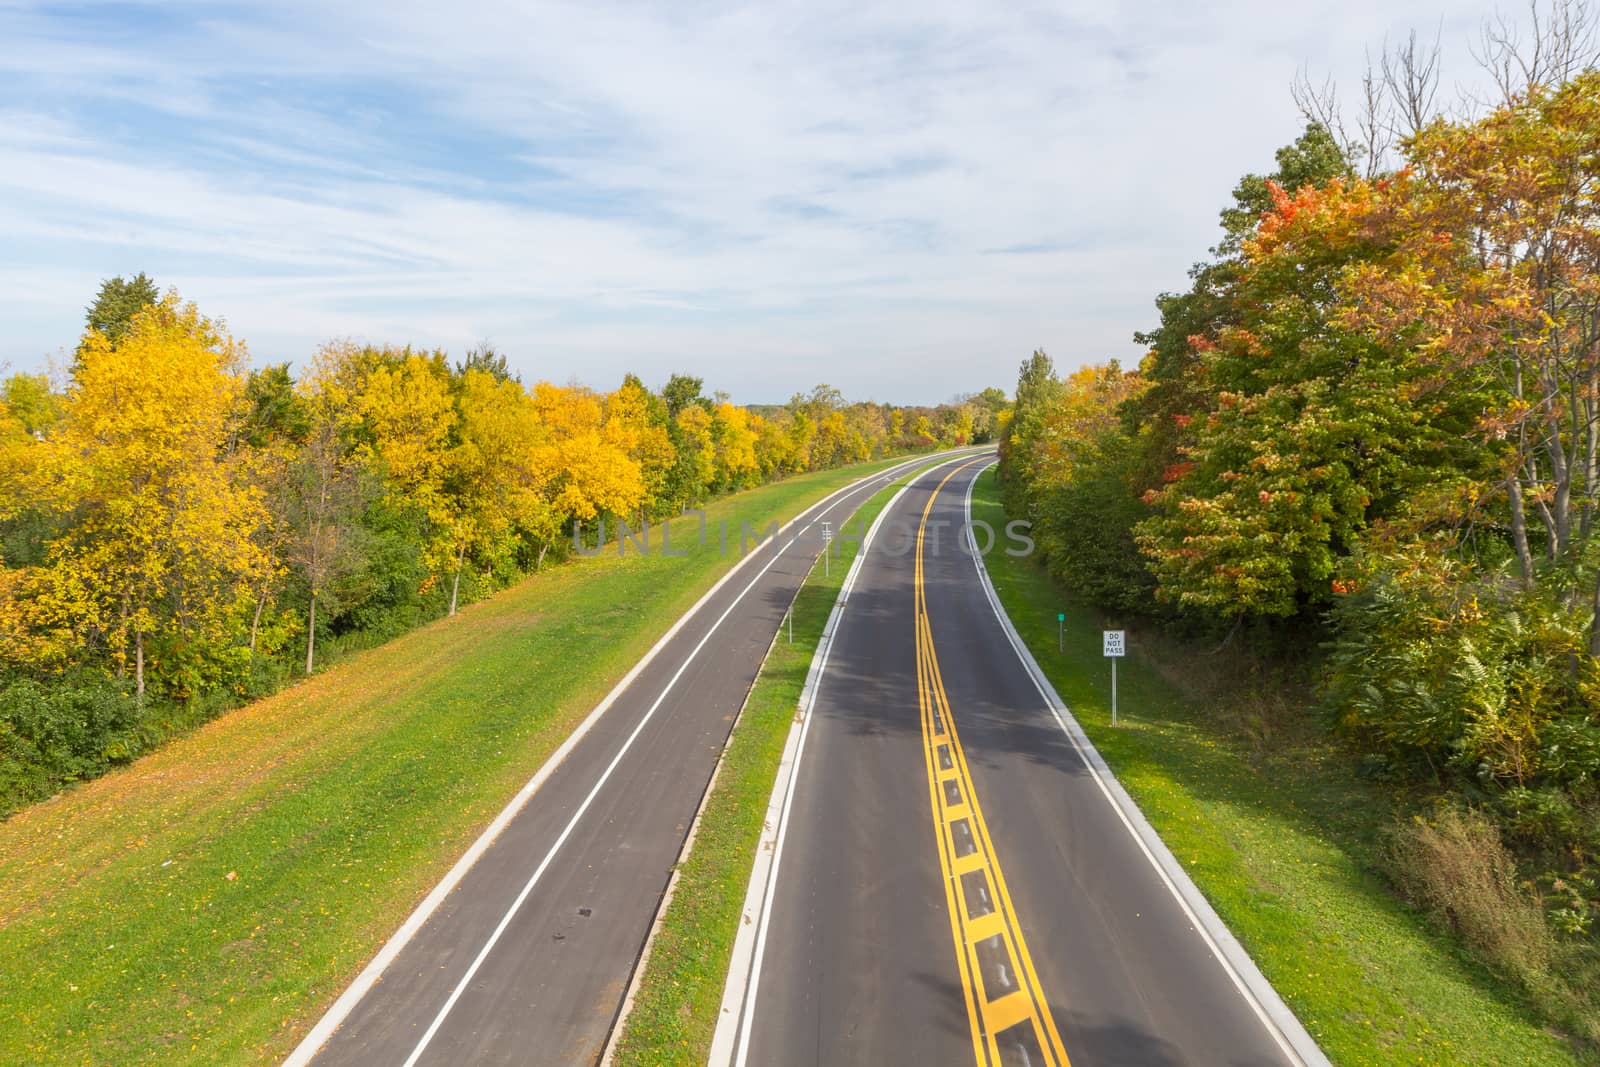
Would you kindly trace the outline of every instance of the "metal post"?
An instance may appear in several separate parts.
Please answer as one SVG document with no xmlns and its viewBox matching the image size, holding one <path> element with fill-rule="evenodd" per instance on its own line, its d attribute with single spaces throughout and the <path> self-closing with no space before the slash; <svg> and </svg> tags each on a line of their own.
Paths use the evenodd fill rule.
<svg viewBox="0 0 1600 1067">
<path fill-rule="evenodd" d="M 793 640 L 793 617 L 792 612 L 793 610 L 792 605 L 786 613 L 788 628 L 788 641 L 792 646 Z"/>
<path fill-rule="evenodd" d="M 1111 685 L 1112 707 L 1112 725 L 1116 726 L 1118 721 L 1117 700 L 1117 691 L 1116 670 L 1117 658 L 1113 657 L 1111 661 L 1112 665 Z"/>
</svg>

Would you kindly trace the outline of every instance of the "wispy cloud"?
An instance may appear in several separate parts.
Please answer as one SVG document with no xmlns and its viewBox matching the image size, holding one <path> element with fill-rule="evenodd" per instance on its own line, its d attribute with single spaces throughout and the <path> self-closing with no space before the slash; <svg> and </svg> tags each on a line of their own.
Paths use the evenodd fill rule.
<svg viewBox="0 0 1600 1067">
<path fill-rule="evenodd" d="M 1031 347 L 1045 346 L 1063 362 L 1137 356 L 1130 333 L 1151 323 L 1153 295 L 1182 284 L 1184 269 L 1213 241 L 1216 213 L 1241 171 L 1269 167 L 1272 150 L 1299 131 L 1286 86 L 1299 63 L 1349 72 L 1370 43 L 1440 19 L 1440 4 L 1225 5 L 724 3 L 315 4 L 296 0 L 267 7 L 220 4 L 0 4 L 0 312 L 0 359 L 27 366 L 73 341 L 98 278 L 144 269 L 227 320 L 261 358 L 302 359 L 332 335 L 460 347 L 489 336 L 528 373 L 611 384 L 630 368 L 655 381 L 688 367 L 745 400 L 777 399 L 819 380 L 883 399 L 930 400 L 1008 380 Z M 1450 7 L 1446 43 L 1465 36 L 1483 13 Z"/>
</svg>

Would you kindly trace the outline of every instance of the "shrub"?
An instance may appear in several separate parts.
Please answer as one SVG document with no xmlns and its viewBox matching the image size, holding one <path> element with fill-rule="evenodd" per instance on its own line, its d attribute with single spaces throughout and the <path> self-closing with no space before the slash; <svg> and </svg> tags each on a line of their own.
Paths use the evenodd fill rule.
<svg viewBox="0 0 1600 1067">
<path fill-rule="evenodd" d="M 60 783 L 101 774 L 113 763 L 133 756 L 141 746 L 137 736 L 140 714 L 136 703 L 113 679 L 86 674 L 73 675 L 43 683 L 27 678 L 0 684 L 0 812 L 7 812 L 49 791 Z"/>
<path fill-rule="evenodd" d="M 1591 793 L 1600 775 L 1600 739 L 1594 726 L 1600 707 L 1600 666 L 1587 653 L 1587 621 L 1567 608 L 1556 591 L 1526 592 L 1495 576 L 1475 578 L 1436 560 L 1434 571 L 1422 567 L 1378 574 L 1363 592 L 1342 598 L 1332 615 L 1336 633 L 1331 652 L 1327 704 L 1339 727 L 1368 749 L 1437 773 L 1452 770 L 1474 788 L 1558 786 L 1579 795 Z"/>
<path fill-rule="evenodd" d="M 1527 985 L 1537 985 L 1549 971 L 1555 947 L 1540 904 L 1519 884 L 1514 859 L 1503 843 L 1495 823 L 1476 811 L 1447 807 L 1432 821 L 1416 818 L 1395 827 L 1388 836 L 1384 855 L 1405 897 L 1444 927 L 1455 931 L 1491 965 Z"/>
</svg>

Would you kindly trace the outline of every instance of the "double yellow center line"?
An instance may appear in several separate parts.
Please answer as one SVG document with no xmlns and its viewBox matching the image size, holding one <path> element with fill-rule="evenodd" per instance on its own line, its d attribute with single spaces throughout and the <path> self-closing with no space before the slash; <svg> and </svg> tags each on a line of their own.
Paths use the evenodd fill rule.
<svg viewBox="0 0 1600 1067">
<path fill-rule="evenodd" d="M 924 537 L 934 502 L 949 480 L 974 464 L 967 464 L 948 473 L 928 498 L 917 532 L 914 579 L 918 693 L 931 805 L 954 942 L 976 1063 L 985 1067 L 1017 1064 L 1070 1066 L 1029 952 L 982 814 L 942 680 L 929 621 L 924 584 Z"/>
</svg>

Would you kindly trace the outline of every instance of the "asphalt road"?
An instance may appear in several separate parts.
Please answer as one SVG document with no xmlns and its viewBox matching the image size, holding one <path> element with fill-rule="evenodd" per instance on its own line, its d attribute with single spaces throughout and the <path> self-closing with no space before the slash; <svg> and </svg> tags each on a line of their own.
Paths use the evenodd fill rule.
<svg viewBox="0 0 1600 1067">
<path fill-rule="evenodd" d="M 579 1065 L 597 1062 L 622 1004 L 630 977 L 728 732 L 794 594 L 822 547 L 819 528 L 799 525 L 753 551 L 751 560 L 703 603 L 566 755 L 442 901 L 408 938 L 396 936 L 397 953 L 373 983 L 358 982 L 318 1030 L 338 1024 L 324 1043 L 316 1031 L 290 1062 L 310 1060 L 320 1067 L 340 1065 L 482 1064 Z M 839 522 L 894 477 L 930 460 L 924 456 L 908 466 L 865 480 L 802 517 L 807 522 Z"/>
<path fill-rule="evenodd" d="M 900 500 L 865 560 L 834 638 L 798 770 L 753 1000 L 746 1007 L 743 1063 L 764 1066 L 873 1064 L 966 1067 L 978 1064 L 1278 1067 L 1295 1062 L 1219 961 L 1096 782 L 1011 648 L 960 536 L 967 485 L 985 464 L 962 468 L 934 495 L 948 468 L 920 478 Z M 926 517 L 920 559 L 913 535 Z"/>
</svg>

